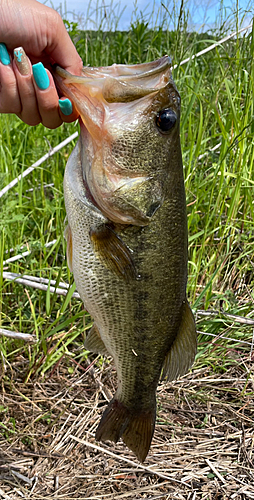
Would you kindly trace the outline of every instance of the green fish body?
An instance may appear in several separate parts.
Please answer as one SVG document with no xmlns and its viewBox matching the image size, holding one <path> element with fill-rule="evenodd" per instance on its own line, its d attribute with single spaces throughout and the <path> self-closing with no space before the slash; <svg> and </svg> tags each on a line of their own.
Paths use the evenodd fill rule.
<svg viewBox="0 0 254 500">
<path fill-rule="evenodd" d="M 56 69 L 56 81 L 63 94 L 70 98 L 81 114 L 81 136 L 67 163 L 64 181 L 64 192 L 68 223 L 66 232 L 68 264 L 73 272 L 77 288 L 87 310 L 94 319 L 94 325 L 88 334 L 85 347 L 93 352 L 112 356 L 116 367 L 118 382 L 117 391 L 105 411 L 96 433 L 96 439 L 117 442 L 120 436 L 140 461 L 144 461 L 149 450 L 154 430 L 156 414 L 156 390 L 161 374 L 170 381 L 186 373 L 194 361 L 196 350 L 196 332 L 194 319 L 186 297 L 187 269 L 187 228 L 186 205 L 179 130 L 180 120 L 180 97 L 171 76 L 169 57 L 165 56 L 158 61 L 134 66 L 116 65 L 104 68 L 84 68 L 82 77 L 72 76 L 60 68 Z"/>
</svg>

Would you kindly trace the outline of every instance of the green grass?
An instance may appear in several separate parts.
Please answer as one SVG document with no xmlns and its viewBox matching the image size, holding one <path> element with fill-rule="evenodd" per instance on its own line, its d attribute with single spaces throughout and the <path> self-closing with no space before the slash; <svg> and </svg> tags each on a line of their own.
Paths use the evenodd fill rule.
<svg viewBox="0 0 254 500">
<path fill-rule="evenodd" d="M 254 174 L 253 170 L 254 152 L 254 66 L 253 62 L 254 46 L 253 31 L 230 40 L 198 58 L 176 68 L 172 74 L 182 97 L 181 137 L 188 209 L 189 237 L 189 272 L 188 295 L 194 310 L 211 309 L 221 311 L 218 316 L 202 317 L 198 323 L 198 330 L 234 338 L 237 343 L 219 338 L 215 341 L 207 335 L 201 335 L 198 360 L 201 366 L 206 363 L 226 369 L 229 357 L 232 363 L 242 355 L 248 355 L 250 347 L 240 341 L 251 341 L 252 326 L 240 324 L 223 316 L 223 312 L 252 317 L 253 304 L 254 220 Z M 0 336 L 0 348 L 2 352 L 2 362 L 10 366 L 19 356 L 26 360 L 27 368 L 24 379 L 50 372 L 64 358 L 72 370 L 75 362 L 81 363 L 86 354 L 83 350 L 83 308 L 81 303 L 68 294 L 67 298 L 28 288 L 2 278 L 2 270 L 25 274 L 73 283 L 73 278 L 67 267 L 65 255 L 64 228 L 65 212 L 62 187 L 65 164 L 75 143 L 71 143 L 36 169 L 1 198 L 0 239 L 0 327 L 36 335 L 38 342 L 32 345 Z M 239 27 L 246 13 L 236 11 L 225 17 L 222 4 L 220 21 L 212 32 L 199 34 L 191 31 L 188 4 L 175 5 L 170 17 L 167 6 L 149 19 L 134 11 L 132 24 L 126 32 L 112 31 L 118 26 L 114 12 L 106 25 L 102 14 L 98 10 L 97 30 L 80 32 L 75 23 L 65 23 L 86 66 L 108 65 L 114 63 L 133 63 L 149 61 L 168 53 L 176 65 Z M 38 126 L 33 128 L 25 125 L 15 115 L 0 116 L 0 190 L 54 146 L 77 130 L 76 124 L 65 125 L 54 131 Z M 20 252 L 31 249 L 30 255 L 6 266 L 2 265 L 4 260 Z M 57 243 L 46 249 L 45 244 L 55 239 Z M 87 317 L 87 329 L 91 320 Z"/>
</svg>

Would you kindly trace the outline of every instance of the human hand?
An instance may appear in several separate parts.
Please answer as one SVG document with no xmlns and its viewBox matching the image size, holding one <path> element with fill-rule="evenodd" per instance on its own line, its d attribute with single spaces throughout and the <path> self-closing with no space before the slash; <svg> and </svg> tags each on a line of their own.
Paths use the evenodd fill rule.
<svg viewBox="0 0 254 500">
<path fill-rule="evenodd" d="M 57 12 L 39 3 L 35 0 L 0 0 L 0 7 L 0 65 L 0 113 L 15 113 L 26 123 L 30 125 L 36 125 L 41 122 L 48 128 L 57 128 L 63 121 L 70 122 L 77 118 L 78 114 L 70 101 L 65 99 L 61 105 L 63 113 L 59 107 L 59 97 L 50 70 L 51 64 L 57 63 L 72 74 L 81 75 L 82 61 L 70 39 L 62 20 Z"/>
</svg>

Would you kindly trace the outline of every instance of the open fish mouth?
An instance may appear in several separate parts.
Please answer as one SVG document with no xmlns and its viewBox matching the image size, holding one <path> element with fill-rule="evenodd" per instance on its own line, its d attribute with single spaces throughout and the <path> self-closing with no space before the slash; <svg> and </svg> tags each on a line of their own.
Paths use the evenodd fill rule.
<svg viewBox="0 0 254 500">
<path fill-rule="evenodd" d="M 114 64 L 111 66 L 97 68 L 89 67 L 83 68 L 81 76 L 72 75 L 58 66 L 55 67 L 55 78 L 61 89 L 63 88 L 62 78 L 64 80 L 64 84 L 69 87 L 72 85 L 79 89 L 85 85 L 89 90 L 90 96 L 95 95 L 100 93 L 107 102 L 126 102 L 135 100 L 150 94 L 166 86 L 170 75 L 171 61 L 168 56 L 164 56 L 154 62 L 132 65 Z M 82 117 L 82 111 L 77 102 L 77 108 Z M 57 77 L 58 75 L 61 79 L 60 83 Z"/>
<path fill-rule="evenodd" d="M 85 67 L 82 71 L 82 76 L 72 75 L 57 65 L 54 70 L 54 78 L 59 89 L 63 94 L 71 99 L 80 114 L 81 136 L 81 148 L 84 152 L 81 159 L 84 182 L 96 206 L 106 218 L 115 223 L 142 226 L 149 224 L 150 218 L 150 208 L 146 206 L 140 206 L 140 200 L 147 184 L 154 183 L 153 173 L 148 174 L 138 163 L 132 167 L 126 166 L 121 149 L 123 142 L 129 141 L 129 151 L 134 143 L 138 143 L 139 125 L 141 121 L 154 122 L 157 112 L 166 107 L 171 99 L 171 104 L 179 115 L 180 105 L 180 98 L 172 79 L 171 70 L 171 61 L 168 56 L 164 56 L 153 62 L 134 65 L 115 64 L 111 66 L 96 68 Z M 159 207 L 162 194 L 159 194 L 159 198 L 152 201 L 153 206 Z M 114 155 L 119 144 L 119 153 Z M 137 192 L 136 201 L 134 199 Z"/>
</svg>

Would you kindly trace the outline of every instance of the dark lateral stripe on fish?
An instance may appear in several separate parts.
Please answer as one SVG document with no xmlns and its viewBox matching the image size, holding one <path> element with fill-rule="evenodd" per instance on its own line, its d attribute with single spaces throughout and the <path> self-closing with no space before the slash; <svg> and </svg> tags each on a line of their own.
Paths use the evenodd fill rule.
<svg viewBox="0 0 254 500">
<path fill-rule="evenodd" d="M 137 278 L 135 267 L 130 250 L 112 228 L 104 223 L 99 226 L 90 228 L 90 238 L 97 256 L 108 269 L 127 282 Z"/>
</svg>

